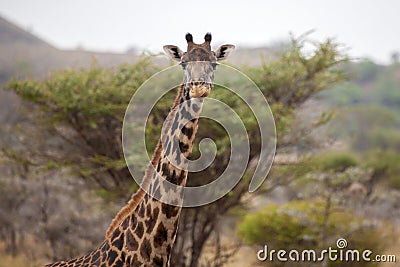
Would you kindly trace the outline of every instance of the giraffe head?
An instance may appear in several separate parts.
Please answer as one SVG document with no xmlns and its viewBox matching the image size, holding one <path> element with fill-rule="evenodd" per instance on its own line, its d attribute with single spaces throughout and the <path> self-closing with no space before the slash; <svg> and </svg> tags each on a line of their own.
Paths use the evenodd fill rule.
<svg viewBox="0 0 400 267">
<path fill-rule="evenodd" d="M 207 97 L 210 93 L 213 86 L 214 72 L 219 60 L 220 61 L 226 59 L 236 46 L 228 44 L 222 45 L 216 50 L 212 52 L 211 47 L 211 34 L 207 33 L 204 38 L 204 42 L 201 44 L 197 44 L 193 42 L 193 38 L 191 34 L 187 32 L 186 37 L 187 45 L 187 51 L 183 52 L 180 48 L 174 45 L 167 45 L 163 47 L 165 52 L 174 60 L 178 62 L 184 70 L 184 81 L 185 89 L 187 90 L 189 98 Z"/>
</svg>

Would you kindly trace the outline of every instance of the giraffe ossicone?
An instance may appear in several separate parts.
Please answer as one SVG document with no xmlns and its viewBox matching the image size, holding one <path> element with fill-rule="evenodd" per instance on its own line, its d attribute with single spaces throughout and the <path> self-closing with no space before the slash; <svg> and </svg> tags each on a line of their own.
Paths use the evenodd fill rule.
<svg viewBox="0 0 400 267">
<path fill-rule="evenodd" d="M 179 204 L 182 200 L 182 192 L 172 192 L 165 186 L 166 182 L 181 186 L 185 186 L 187 178 L 187 168 L 179 168 L 170 163 L 169 156 L 173 156 L 177 161 L 188 158 L 191 153 L 198 125 L 198 120 L 202 108 L 203 98 L 209 96 L 213 87 L 214 73 L 218 61 L 226 59 L 235 47 L 229 44 L 220 46 L 216 51 L 211 50 L 211 34 L 207 33 L 202 44 L 193 43 L 193 36 L 189 33 L 185 36 L 187 43 L 187 51 L 183 52 L 179 47 L 172 45 L 164 45 L 164 50 L 173 60 L 178 61 L 184 71 L 184 78 L 169 114 L 164 131 L 159 140 L 152 158 L 144 174 L 141 187 L 131 198 L 127 204 L 121 209 L 112 222 L 107 231 L 105 239 L 99 247 L 86 255 L 69 261 L 62 261 L 46 265 L 48 267 L 117 267 L 140 266 L 169 266 L 171 250 L 174 243 L 178 225 L 179 217 L 182 208 Z M 145 191 L 161 196 L 169 197 L 168 203 L 174 202 L 178 205 L 167 204 L 153 197 Z M 172 136 L 178 136 L 178 147 L 172 147 Z M 192 105 L 190 99 L 198 99 L 196 105 Z M 177 127 L 184 121 L 183 127 Z M 193 119 L 185 120 L 189 116 Z M 162 179 L 154 179 L 159 176 Z"/>
</svg>

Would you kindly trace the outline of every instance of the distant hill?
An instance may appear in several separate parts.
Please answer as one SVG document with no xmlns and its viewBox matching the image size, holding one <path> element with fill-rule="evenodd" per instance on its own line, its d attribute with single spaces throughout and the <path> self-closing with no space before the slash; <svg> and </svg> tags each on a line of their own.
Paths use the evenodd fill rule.
<svg viewBox="0 0 400 267">
<path fill-rule="evenodd" d="M 45 46 L 50 47 L 50 45 L 34 35 L 27 31 L 22 29 L 14 24 L 8 21 L 4 18 L 0 16 L 0 43 L 3 44 L 11 44 L 13 45 L 17 43 L 23 43 L 28 45 L 37 46 Z"/>
<path fill-rule="evenodd" d="M 81 50 L 72 51 L 60 50 L 31 33 L 8 21 L 4 18 L 0 17 L 0 84 L 7 82 L 11 77 L 16 76 L 22 77 L 26 76 L 41 77 L 47 75 L 50 70 L 55 70 L 67 68 L 76 68 L 89 66 L 94 59 L 102 66 L 109 66 L 126 62 L 135 62 L 139 56 L 131 53 L 124 54 L 92 52 Z"/>
<path fill-rule="evenodd" d="M 47 76 L 50 71 L 68 68 L 73 68 L 88 67 L 94 59 L 102 66 L 109 66 L 126 62 L 135 62 L 139 56 L 132 54 L 123 54 L 101 53 L 82 51 L 69 51 L 61 50 L 55 47 L 31 33 L 12 23 L 4 18 L 0 17 L 0 123 L 2 126 L 0 133 L 5 129 L 7 124 L 12 123 L 19 114 L 17 107 L 21 101 L 11 92 L 4 92 L 1 87 L 13 77 L 30 77 L 41 78 Z"/>
<path fill-rule="evenodd" d="M 134 63 L 140 55 L 132 53 L 111 53 L 93 52 L 81 50 L 61 50 L 43 40 L 31 33 L 0 16 L 0 84 L 5 84 L 12 76 L 24 77 L 28 76 L 33 77 L 42 77 L 47 75 L 50 70 L 57 70 L 67 68 L 71 68 L 88 67 L 94 59 L 102 66 L 110 66 L 127 62 Z M 251 65 L 258 65 L 262 63 L 261 57 L 269 58 L 272 53 L 270 49 L 266 48 L 254 48 L 250 49 L 238 47 L 228 62 L 236 66 Z M 155 62 L 160 65 L 167 65 L 169 61 L 166 57 L 154 57 Z"/>
<path fill-rule="evenodd" d="M 264 61 L 268 61 L 276 57 L 276 53 L 271 49 L 267 47 L 261 47 L 253 48 L 241 47 L 239 46 L 230 57 L 228 60 L 229 63 L 240 68 L 240 67 L 245 66 L 257 66 L 261 65 Z"/>
</svg>

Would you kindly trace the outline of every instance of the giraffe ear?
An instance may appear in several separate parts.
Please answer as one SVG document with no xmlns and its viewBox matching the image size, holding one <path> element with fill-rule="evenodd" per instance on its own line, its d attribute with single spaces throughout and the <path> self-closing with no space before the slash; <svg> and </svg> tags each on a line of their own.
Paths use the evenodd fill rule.
<svg viewBox="0 0 400 267">
<path fill-rule="evenodd" d="M 226 44 L 224 45 L 222 45 L 214 52 L 216 57 L 218 61 L 224 60 L 234 51 L 235 47 L 234 45 Z"/>
<path fill-rule="evenodd" d="M 164 50 L 170 58 L 176 61 L 180 62 L 184 52 L 178 47 L 173 45 L 165 45 L 163 48 Z"/>
</svg>

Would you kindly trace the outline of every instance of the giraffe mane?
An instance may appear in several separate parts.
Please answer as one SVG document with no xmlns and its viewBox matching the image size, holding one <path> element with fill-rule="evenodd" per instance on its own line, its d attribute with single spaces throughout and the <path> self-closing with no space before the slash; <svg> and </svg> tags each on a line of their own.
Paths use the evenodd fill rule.
<svg viewBox="0 0 400 267">
<path fill-rule="evenodd" d="M 132 214 L 143 198 L 146 194 L 152 180 L 152 176 L 160 157 L 162 150 L 162 140 L 160 139 L 157 145 L 150 164 L 146 169 L 145 174 L 140 187 L 137 192 L 133 194 L 128 202 L 117 214 L 113 219 L 110 225 L 107 230 L 106 234 L 106 238 L 110 238 L 112 234 L 125 219 L 131 214 Z M 173 104 L 171 111 L 176 111 L 176 108 L 179 104 L 180 99 L 183 93 L 184 85 L 182 84 Z M 166 129 L 170 129 L 172 122 L 172 116 L 168 116 L 169 119 L 166 125 Z M 146 190 L 142 189 L 145 188 Z"/>
</svg>

